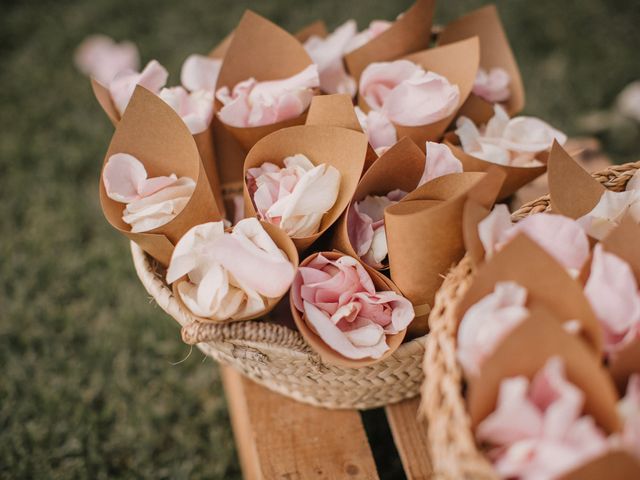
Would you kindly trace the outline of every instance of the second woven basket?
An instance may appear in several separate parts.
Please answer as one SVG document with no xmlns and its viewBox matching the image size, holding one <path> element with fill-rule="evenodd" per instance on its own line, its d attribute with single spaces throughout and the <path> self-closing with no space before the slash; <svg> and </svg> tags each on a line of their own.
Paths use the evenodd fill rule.
<svg viewBox="0 0 640 480">
<path fill-rule="evenodd" d="M 474 266 L 469 256 L 465 256 L 458 265 L 451 269 L 437 295 L 434 307 L 429 318 L 430 333 L 427 338 L 424 362 L 425 380 L 422 390 L 422 410 L 428 421 L 428 431 L 430 451 L 434 472 L 438 478 L 483 480 L 498 478 L 490 463 L 478 448 L 473 434 L 463 392 L 463 376 L 456 357 L 456 332 L 455 307 L 471 284 L 474 274 Z M 618 166 L 613 166 L 591 175 L 609 190 L 623 191 L 628 181 L 640 167 L 640 161 Z M 524 205 L 512 214 L 512 220 L 517 221 L 534 213 L 551 211 L 550 199 L 547 195 Z"/>
</svg>

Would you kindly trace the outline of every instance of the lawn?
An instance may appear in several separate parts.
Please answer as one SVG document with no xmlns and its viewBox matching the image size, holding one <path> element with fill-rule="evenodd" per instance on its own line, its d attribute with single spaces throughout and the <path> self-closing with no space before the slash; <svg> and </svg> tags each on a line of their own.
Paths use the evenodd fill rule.
<svg viewBox="0 0 640 480">
<path fill-rule="evenodd" d="M 303 2 L 290 0 L 234 1 L 103 0 L 3 1 L 0 27 L 0 347 L 0 478 L 94 478 L 240 478 L 218 371 L 214 362 L 181 343 L 178 326 L 151 302 L 134 273 L 127 242 L 109 227 L 100 210 L 97 193 L 98 174 L 113 129 L 93 98 L 87 79 L 76 72 L 72 64 L 73 50 L 86 35 L 97 32 L 138 43 L 144 61 L 155 57 L 168 67 L 174 84 L 182 61 L 190 52 L 206 52 L 226 34 L 248 6 L 292 31 L 323 17 L 331 28 L 352 16 L 362 25 L 374 18 L 392 18 L 412 2 L 407 0 L 393 2 L 328 0 Z M 579 118 L 592 111 L 608 108 L 625 84 L 640 78 L 639 46 L 640 1 L 573 0 L 506 0 L 497 2 L 520 63 L 528 93 L 527 112 L 542 117 L 571 134 L 581 134 Z M 640 149 L 637 127 L 604 135 L 605 146 L 618 161 L 631 160 Z M 441 1 L 436 15 L 441 24 L 486 1 Z"/>
</svg>

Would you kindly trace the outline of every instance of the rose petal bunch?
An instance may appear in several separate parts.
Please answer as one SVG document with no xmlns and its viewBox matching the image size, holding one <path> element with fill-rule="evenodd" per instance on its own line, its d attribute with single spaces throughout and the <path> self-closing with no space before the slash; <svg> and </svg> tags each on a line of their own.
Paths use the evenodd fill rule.
<svg viewBox="0 0 640 480">
<path fill-rule="evenodd" d="M 186 275 L 186 280 L 179 283 L 177 287 L 178 294 L 185 305 L 196 316 L 218 321 L 242 319 L 258 315 L 265 310 L 270 302 L 283 296 L 291 286 L 295 272 L 295 267 L 254 217 L 239 221 L 230 233 L 225 232 L 223 222 L 211 222 L 195 226 L 186 233 L 176 245 L 167 272 L 167 282 L 172 283 Z"/>
<path fill-rule="evenodd" d="M 413 307 L 407 299 L 392 291 L 377 291 L 370 276 L 358 260 L 348 256 L 343 256 L 334 261 L 319 254 L 307 264 L 299 268 L 293 283 L 291 292 L 293 304 L 297 310 L 303 313 L 305 321 L 327 346 L 348 359 L 381 358 L 389 349 L 385 336 L 396 334 L 406 329 L 414 317 Z"/>
<path fill-rule="evenodd" d="M 340 186 L 340 172 L 333 166 L 326 164 L 315 165 L 304 155 L 299 154 L 283 159 L 284 168 L 266 161 L 259 167 L 247 169 L 247 187 L 259 217 L 263 220 L 278 226 L 292 237 L 303 237 L 315 234 L 319 230 L 323 216 L 332 208 L 337 199 Z"/>
<path fill-rule="evenodd" d="M 487 70 L 479 67 L 473 86 L 472 93 L 491 103 L 507 102 L 511 94 L 510 87 L 511 79 L 509 74 L 502 68 L 497 67 Z"/>
<path fill-rule="evenodd" d="M 168 223 L 182 211 L 190 199 L 195 189 L 195 181 L 187 176 L 178 178 L 175 174 L 149 178 L 144 165 L 134 156 L 124 153 L 117 153 L 108 158 L 103 171 L 102 178 L 107 196 L 113 200 L 126 204 L 123 213 L 123 221 L 131 226 L 131 232 L 135 233 L 150 231 Z"/>
<path fill-rule="evenodd" d="M 510 118 L 506 112 L 499 104 L 494 104 L 494 115 L 484 127 L 478 128 L 471 119 L 462 116 L 457 120 L 455 132 L 459 139 L 463 150 L 468 154 L 483 160 L 502 165 L 526 167 L 542 165 L 535 156 L 550 149 L 555 140 L 562 145 L 567 141 L 566 135 L 538 118 L 533 117 L 521 116 Z"/>
<path fill-rule="evenodd" d="M 458 107 L 460 96 L 459 86 L 450 83 L 445 77 L 434 72 L 426 71 L 418 65 L 408 60 L 398 60 L 391 62 L 377 62 L 369 64 L 362 73 L 359 85 L 359 94 L 363 97 L 370 109 L 379 111 L 395 124 L 405 126 L 419 126 L 430 125 L 451 115 Z"/>
<path fill-rule="evenodd" d="M 235 85 L 231 91 L 226 85 L 216 92 L 216 97 L 223 105 L 218 114 L 221 121 L 226 124 L 235 127 L 255 127 L 269 125 L 297 117 L 306 111 L 314 94 L 314 89 L 320 86 L 317 66 L 312 64 L 299 73 L 285 79 L 259 82 L 254 78 L 250 78 Z"/>
</svg>

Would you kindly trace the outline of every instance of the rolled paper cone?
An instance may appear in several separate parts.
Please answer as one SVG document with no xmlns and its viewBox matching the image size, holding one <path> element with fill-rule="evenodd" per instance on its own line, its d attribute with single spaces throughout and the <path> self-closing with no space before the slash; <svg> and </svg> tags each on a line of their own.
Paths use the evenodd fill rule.
<svg viewBox="0 0 640 480">
<path fill-rule="evenodd" d="M 270 162 L 282 167 L 285 158 L 297 154 L 303 154 L 315 165 L 326 164 L 335 167 L 340 173 L 340 187 L 337 199 L 333 206 L 323 217 L 318 232 L 309 236 L 292 238 L 299 252 L 303 252 L 335 223 L 346 208 L 356 189 L 363 167 L 366 155 L 367 141 L 365 134 L 344 128 L 320 125 L 309 125 L 292 127 L 275 132 L 262 139 L 249 151 L 244 164 L 244 178 L 248 169 L 261 166 L 264 162 Z M 244 190 L 245 208 L 245 217 L 251 217 L 257 215 L 252 199 L 249 194 L 245 180 Z"/>
<path fill-rule="evenodd" d="M 359 132 L 363 132 L 354 109 L 352 98 L 346 94 L 334 94 L 330 95 L 320 95 L 313 98 L 309 109 L 305 125 L 323 125 L 336 126 L 350 129 Z M 379 158 L 371 145 L 369 143 L 363 173 L 367 171 L 372 164 Z"/>
<path fill-rule="evenodd" d="M 551 357 L 558 356 L 563 360 L 567 379 L 585 394 L 584 413 L 592 416 L 596 423 L 608 434 L 620 431 L 621 421 L 617 412 L 617 394 L 612 380 L 597 356 L 578 338 L 566 332 L 559 321 L 547 310 L 539 308 L 530 312 L 530 316 L 512 330 L 491 355 L 480 366 L 480 374 L 468 379 L 467 404 L 473 430 L 495 409 L 501 382 L 505 379 L 517 376 L 522 376 L 532 379 Z"/>
<path fill-rule="evenodd" d="M 502 165 L 487 161 L 468 154 L 461 148 L 458 136 L 452 132 L 448 132 L 444 138 L 444 142 L 451 150 L 455 157 L 462 162 L 464 171 L 486 171 L 492 167 L 496 167 L 503 171 L 506 176 L 505 181 L 498 196 L 498 201 L 504 200 L 512 195 L 523 186 L 531 182 L 546 172 L 548 168 L 546 164 L 549 153 L 543 152 L 537 155 L 535 158 L 544 164 L 539 166 L 525 167 Z"/>
<path fill-rule="evenodd" d="M 328 346 L 305 320 L 303 313 L 297 310 L 290 295 L 290 304 L 291 310 L 296 326 L 304 338 L 311 347 L 321 358 L 325 363 L 346 368 L 359 368 L 375 364 L 389 357 L 395 352 L 402 342 L 406 334 L 406 329 L 396 334 L 386 335 L 386 339 L 389 349 L 378 359 L 371 358 L 355 359 L 348 358 L 340 354 Z M 360 262 L 370 276 L 377 291 L 393 291 L 400 294 L 398 288 L 388 279 L 381 274 L 364 263 Z M 306 266 L 320 253 L 329 260 L 334 261 L 346 255 L 336 251 L 318 252 L 311 255 L 300 264 L 300 268 Z"/>
<path fill-rule="evenodd" d="M 193 137 L 180 117 L 161 99 L 142 87 L 137 86 L 127 109 L 118 124 L 104 160 L 103 169 L 111 155 L 118 153 L 127 153 L 134 156 L 144 165 L 149 177 L 166 176 L 173 174 L 179 177 L 185 176 L 193 179 L 196 184 L 194 192 L 184 209 L 171 221 L 148 232 L 142 233 L 131 233 L 129 225 L 124 222 L 122 218 L 125 205 L 115 201 L 107 196 L 101 172 L 100 185 L 100 201 L 105 216 L 112 226 L 133 241 L 163 265 L 167 266 L 175 244 L 191 227 L 205 222 L 221 220 L 221 216 L 219 212 Z"/>
<path fill-rule="evenodd" d="M 299 262 L 299 256 L 294 244 L 288 236 L 279 228 L 266 222 L 260 222 L 262 226 L 274 242 L 285 254 L 296 270 L 297 270 Z M 267 304 L 266 308 L 257 314 L 241 318 L 235 319 L 215 320 L 215 319 L 200 317 L 191 313 L 192 317 L 201 322 L 225 323 L 229 323 L 237 321 L 244 321 L 257 319 L 265 316 L 275 309 L 278 304 L 288 292 L 276 298 L 265 299 Z M 188 308 L 184 303 L 179 293 L 178 286 L 183 282 L 188 281 L 188 277 L 185 275 L 172 284 L 173 295 L 184 310 L 189 312 Z M 255 272 L 258 273 L 268 275 L 270 272 Z M 227 228 L 226 232 L 232 231 L 232 228 Z"/>
<path fill-rule="evenodd" d="M 439 177 L 423 185 L 406 196 L 399 202 L 385 209 L 385 227 L 391 278 L 405 296 L 412 302 L 418 313 L 409 328 L 409 336 L 420 336 L 428 333 L 427 316 L 434 301 L 436 291 L 440 286 L 446 273 L 452 265 L 461 259 L 465 252 L 462 229 L 462 220 L 464 205 L 468 198 L 474 198 L 487 208 L 490 208 L 500 187 L 502 176 L 494 169 L 490 174 L 475 172 L 456 173 Z"/>
<path fill-rule="evenodd" d="M 606 189 L 596 180 L 567 153 L 558 142 L 554 142 L 548 157 L 548 180 L 551 205 L 553 211 L 575 219 L 579 218 L 588 213 L 596 206 Z"/>
<path fill-rule="evenodd" d="M 568 472 L 559 477 L 558 480 L 627 480 L 636 478 L 640 478 L 640 462 L 634 455 L 629 452 L 624 450 L 612 449 L 603 454 Z"/>
<path fill-rule="evenodd" d="M 411 138 L 421 149 L 426 150 L 426 141 L 439 141 L 447 128 L 457 115 L 458 110 L 462 107 L 472 90 L 479 65 L 479 42 L 477 37 L 464 40 L 444 46 L 422 51 L 403 57 L 428 71 L 432 71 L 445 77 L 449 82 L 458 86 L 460 93 L 458 105 L 450 115 L 436 122 L 427 125 L 417 126 L 407 126 L 394 124 L 399 138 L 406 136 Z M 368 113 L 371 109 L 363 96 L 359 94 L 358 103 L 362 110 Z"/>
<path fill-rule="evenodd" d="M 193 135 L 200 156 L 205 169 L 206 175 L 213 193 L 215 197 L 219 212 L 224 215 L 225 209 L 222 195 L 215 150 L 213 146 L 213 126 L 211 123 L 206 130 L 197 134 Z M 113 125 L 117 126 L 120 120 L 120 115 L 113 102 L 109 90 L 92 77 L 91 82 L 93 91 L 96 98 Z"/>
<path fill-rule="evenodd" d="M 225 86 L 231 90 L 239 83 L 252 77 L 261 82 L 288 78 L 300 72 L 313 63 L 302 45 L 296 38 L 273 23 L 247 9 L 234 33 L 226 52 L 218 78 L 216 91 Z M 270 125 L 242 128 L 222 124 L 233 136 L 244 150 L 248 151 L 258 140 L 273 132 L 290 126 L 303 124 L 305 120 L 305 113 L 297 117 Z M 216 111 L 220 110 L 223 104 L 216 99 Z"/>
<path fill-rule="evenodd" d="M 378 195 L 383 196 L 396 189 L 400 189 L 406 192 L 410 192 L 415 189 L 422 175 L 425 165 L 425 154 L 408 138 L 403 138 L 383 154 L 362 177 L 357 187 L 352 200 L 337 222 L 332 236 L 331 247 L 356 258 L 358 256 L 350 240 L 348 232 L 349 209 L 353 207 L 354 202 L 361 201 L 368 195 Z"/>
<path fill-rule="evenodd" d="M 315 36 L 322 38 L 325 38 L 328 34 L 327 29 L 325 24 L 323 20 L 318 20 L 302 28 L 302 29 L 295 33 L 295 37 L 300 43 L 304 44 L 310 37 Z"/>
<path fill-rule="evenodd" d="M 479 268 L 470 286 L 456 307 L 456 318 L 459 323 L 468 309 L 482 299 L 493 292 L 497 283 L 507 281 L 514 282 L 527 289 L 527 309 L 540 304 L 549 311 L 562 323 L 577 320 L 580 324 L 580 335 L 590 346 L 596 357 L 601 358 L 603 347 L 603 337 L 601 328 L 580 283 L 571 277 L 561 265 L 539 245 L 525 234 L 519 234 L 484 264 Z"/>
<path fill-rule="evenodd" d="M 621 350 L 610 356 L 608 365 L 609 371 L 618 389 L 621 394 L 625 392 L 629 377 L 633 374 L 640 374 L 640 340 L 636 339 Z"/>
<path fill-rule="evenodd" d="M 350 74 L 358 81 L 364 69 L 371 63 L 395 60 L 403 56 L 428 48 L 430 43 L 432 22 L 435 9 L 435 0 L 417 0 L 414 5 L 396 20 L 388 29 L 359 48 L 345 55 L 345 63 Z"/>
<path fill-rule="evenodd" d="M 443 29 L 438 38 L 438 45 L 445 45 L 475 36 L 480 39 L 480 67 L 486 70 L 494 68 L 502 68 L 507 72 L 510 78 L 510 98 L 503 104 L 510 118 L 522 111 L 525 105 L 525 93 L 521 74 L 511 48 L 495 5 L 487 5 L 468 14 L 452 22 Z M 460 110 L 460 114 L 469 117 L 476 123 L 485 123 L 494 115 L 492 104 L 472 93 Z"/>
</svg>

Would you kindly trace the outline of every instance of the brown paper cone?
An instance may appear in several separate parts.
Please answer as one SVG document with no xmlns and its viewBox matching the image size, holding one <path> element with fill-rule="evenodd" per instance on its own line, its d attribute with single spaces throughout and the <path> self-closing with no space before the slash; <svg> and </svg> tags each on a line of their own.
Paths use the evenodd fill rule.
<svg viewBox="0 0 640 480">
<path fill-rule="evenodd" d="M 294 244 L 284 231 L 273 225 L 265 222 L 260 222 L 262 226 L 274 242 L 287 256 L 289 260 L 297 271 L 299 261 L 299 256 Z M 256 319 L 265 316 L 275 308 L 288 292 L 277 298 L 267 299 L 267 306 L 264 310 L 257 314 L 237 319 L 216 320 L 209 318 L 205 318 L 190 314 L 196 319 L 203 322 L 224 323 L 229 323 L 237 321 L 243 321 Z M 172 290 L 175 297 L 183 309 L 190 311 L 181 298 L 178 291 L 178 285 L 183 282 L 188 280 L 186 275 L 172 283 Z M 268 275 L 270 272 L 259 272 Z M 232 228 L 226 230 L 228 233 Z"/>
<path fill-rule="evenodd" d="M 182 120 L 167 104 L 152 93 L 142 87 L 138 86 L 124 115 L 118 124 L 105 158 L 103 168 L 110 156 L 116 153 L 129 153 L 143 163 L 150 177 L 175 174 L 179 177 L 186 176 L 192 178 L 196 183 L 196 187 L 189 201 L 183 210 L 170 222 L 146 233 L 132 233 L 129 226 L 122 219 L 124 205 L 107 197 L 101 174 L 100 182 L 100 198 L 103 211 L 110 224 L 130 239 L 139 244 L 141 248 L 166 266 L 169 261 L 174 245 L 188 229 L 196 225 L 210 221 L 217 221 L 221 218 L 193 137 Z"/>
<path fill-rule="evenodd" d="M 497 282 L 510 281 L 516 282 L 527 290 L 527 307 L 531 308 L 536 305 L 541 305 L 549 311 L 562 323 L 572 320 L 579 320 L 581 327 L 581 335 L 592 348 L 598 358 L 601 358 L 603 342 L 600 325 L 583 292 L 582 285 L 570 276 L 562 266 L 555 261 L 552 257 L 525 234 L 520 234 L 506 245 L 487 262 L 480 267 L 471 285 L 456 307 L 456 317 L 459 323 L 469 308 L 494 291 Z"/>
<path fill-rule="evenodd" d="M 621 450 L 611 450 L 577 468 L 559 477 L 558 480 L 627 480 L 640 478 L 640 463 L 637 458 L 627 451 Z"/>
<path fill-rule="evenodd" d="M 295 38 L 303 45 L 309 38 L 313 36 L 317 36 L 321 38 L 325 38 L 328 34 L 327 29 L 325 24 L 323 20 L 318 20 L 302 28 L 302 29 L 295 33 Z"/>
<path fill-rule="evenodd" d="M 506 174 L 506 178 L 498 197 L 499 201 L 507 198 L 513 194 L 522 187 L 535 179 L 545 173 L 547 169 L 546 162 L 548 156 L 548 152 L 543 152 L 535 157 L 544 164 L 536 167 L 522 167 L 502 165 L 480 159 L 464 152 L 461 147 L 459 139 L 455 133 L 451 132 L 445 135 L 444 142 L 451 150 L 455 157 L 462 162 L 464 171 L 485 171 L 489 168 L 494 167 L 500 168 Z"/>
<path fill-rule="evenodd" d="M 415 4 L 394 22 L 389 29 L 359 48 L 346 55 L 345 60 L 349 73 L 358 81 L 364 69 L 371 63 L 395 60 L 403 56 L 428 48 L 430 43 L 432 22 L 435 9 L 435 0 L 417 0 Z"/>
<path fill-rule="evenodd" d="M 360 132 L 363 131 L 356 115 L 352 99 L 348 94 L 334 94 L 332 95 L 320 95 L 313 98 L 309 109 L 306 121 L 306 125 L 321 125 L 336 126 L 346 128 Z M 367 150 L 367 155 L 365 161 L 364 173 L 369 169 L 369 167 L 379 158 L 369 143 Z"/>
<path fill-rule="evenodd" d="M 396 189 L 400 189 L 409 192 L 415 189 L 423 173 L 425 164 L 425 154 L 408 138 L 403 138 L 383 154 L 362 177 L 357 187 L 352 200 L 337 222 L 333 234 L 331 247 L 357 259 L 358 256 L 349 238 L 348 231 L 349 209 L 353 207 L 353 202 L 362 200 L 368 195 L 384 195 Z"/>
<path fill-rule="evenodd" d="M 575 161 L 562 147 L 559 143 L 554 142 L 548 158 L 548 180 L 551 203 L 553 211 L 574 219 L 579 218 L 588 213 L 596 206 L 605 190 L 606 189 Z"/>
<path fill-rule="evenodd" d="M 247 10 L 236 28 L 224 58 L 217 82 L 216 91 L 225 86 L 232 90 L 236 84 L 252 77 L 259 81 L 284 79 L 300 72 L 313 63 L 299 41 L 294 37 L 273 23 L 251 11 Z M 259 140 L 270 133 L 290 126 L 304 124 L 305 113 L 295 118 L 283 121 L 275 124 L 256 127 L 240 128 L 223 124 L 244 149 L 248 150 Z M 216 99 L 216 112 L 223 106 Z"/>
<path fill-rule="evenodd" d="M 437 122 L 422 126 L 406 126 L 394 124 L 399 138 L 406 136 L 410 137 L 423 151 L 426 151 L 426 141 L 439 141 L 446 129 L 457 115 L 458 111 L 471 93 L 479 65 L 479 42 L 477 36 L 456 43 L 419 52 L 409 55 L 403 58 L 417 64 L 425 69 L 439 74 L 445 77 L 453 84 L 459 85 L 460 96 L 457 108 L 447 117 Z M 363 111 L 368 112 L 372 110 L 362 95 L 358 95 L 358 102 Z"/>
<path fill-rule="evenodd" d="M 211 123 L 208 129 L 193 136 L 197 146 L 209 183 L 214 194 L 219 211 L 224 215 L 225 209 L 222 194 L 216 158 L 216 153 L 213 144 L 213 126 Z M 111 98 L 109 90 L 104 86 L 92 78 L 91 82 L 94 94 L 99 103 L 114 126 L 117 126 L 120 120 L 120 116 Z"/>
<path fill-rule="evenodd" d="M 480 67 L 486 70 L 498 67 L 504 69 L 509 75 L 511 79 L 511 95 L 504 106 L 510 117 L 522 111 L 525 104 L 525 92 L 520 72 L 495 5 L 489 5 L 474 11 L 447 25 L 440 34 L 438 40 L 438 45 L 444 45 L 475 36 L 480 39 Z M 493 107 L 490 103 L 472 93 L 461 109 L 460 114 L 469 117 L 476 123 L 486 123 L 493 115 Z"/>
<path fill-rule="evenodd" d="M 223 59 L 227 51 L 233 37 L 234 32 L 232 31 L 217 45 L 209 52 L 208 57 L 216 59 Z"/>
<path fill-rule="evenodd" d="M 308 157 L 314 165 L 327 164 L 337 168 L 342 176 L 338 197 L 332 208 L 323 216 L 319 231 L 313 235 L 305 237 L 294 237 L 293 241 L 299 252 L 303 251 L 322 235 L 341 215 L 350 201 L 357 186 L 365 160 L 367 144 L 366 136 L 362 133 L 339 127 L 316 125 L 290 127 L 274 132 L 257 143 L 249 152 L 244 162 L 244 178 L 249 168 L 258 167 L 267 161 L 282 167 L 285 158 L 297 154 L 302 154 Z M 246 217 L 256 216 L 256 211 L 245 182 L 244 191 Z"/>
<path fill-rule="evenodd" d="M 376 359 L 370 358 L 358 359 L 358 360 L 345 357 L 329 347 L 306 322 L 303 317 L 302 312 L 298 311 L 291 299 L 290 301 L 291 311 L 297 327 L 300 332 L 307 342 L 320 356 L 325 363 L 332 365 L 349 368 L 359 368 L 374 364 L 387 358 L 395 352 L 402 342 L 406 334 L 406 329 L 394 335 L 386 335 L 387 344 L 390 349 L 380 358 Z M 391 290 L 400 293 L 400 292 L 390 280 L 364 263 L 360 262 L 370 276 L 377 291 L 387 291 Z M 320 252 L 328 259 L 334 261 L 344 256 L 342 252 L 333 251 L 329 252 Z M 303 267 L 307 265 L 320 253 L 314 253 L 305 259 L 299 266 Z"/>
<path fill-rule="evenodd" d="M 442 283 L 444 275 L 453 264 L 461 259 L 464 254 L 462 223 L 463 208 L 467 198 L 473 198 L 487 208 L 491 207 L 503 179 L 498 170 L 493 170 L 489 173 L 468 172 L 446 175 L 430 181 L 407 195 L 404 199 L 385 210 L 385 227 L 388 249 L 391 278 L 402 292 L 413 304 L 416 309 L 416 318 L 409 328 L 409 336 L 419 336 L 427 333 L 427 315 L 434 301 L 435 293 Z"/>
<path fill-rule="evenodd" d="M 592 416 L 598 425 L 607 433 L 619 431 L 621 427 L 616 405 L 618 398 L 611 378 L 590 349 L 579 339 L 565 331 L 558 320 L 547 309 L 541 308 L 533 311 L 528 319 L 519 324 L 482 364 L 479 375 L 470 378 L 468 392 L 468 409 L 473 430 L 495 409 L 501 381 L 507 378 L 522 376 L 532 379 L 538 371 L 542 369 L 549 358 L 557 356 L 563 359 L 567 379 L 585 393 L 584 413 Z"/>
</svg>

